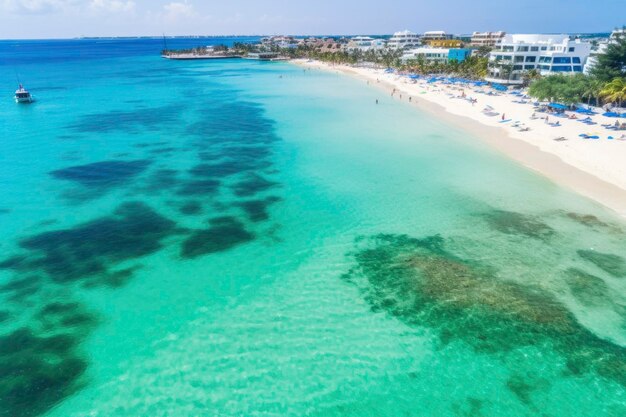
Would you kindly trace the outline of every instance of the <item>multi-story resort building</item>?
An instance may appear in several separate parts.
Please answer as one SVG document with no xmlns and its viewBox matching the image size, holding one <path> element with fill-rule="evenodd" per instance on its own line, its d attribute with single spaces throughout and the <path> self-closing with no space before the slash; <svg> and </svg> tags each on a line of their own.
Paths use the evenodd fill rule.
<svg viewBox="0 0 626 417">
<path fill-rule="evenodd" d="M 415 48 L 421 45 L 420 35 L 407 30 L 403 31 L 397 32 L 387 41 L 387 47 L 395 49 L 406 49 Z"/>
<path fill-rule="evenodd" d="M 505 35 L 490 54 L 489 61 L 487 81 L 505 84 L 522 84 L 525 71 L 536 69 L 543 75 L 558 73 L 582 73 L 591 49 L 591 45 L 578 39 L 572 40 L 566 35 L 513 34 Z"/>
<path fill-rule="evenodd" d="M 590 72 L 597 63 L 597 57 L 605 53 L 609 45 L 617 43 L 619 38 L 626 38 L 626 29 L 617 29 L 612 32 L 609 39 L 599 44 L 595 50 L 592 50 L 590 55 L 584 68 L 584 71 L 586 74 Z"/>
<path fill-rule="evenodd" d="M 422 59 L 427 63 L 445 63 L 451 61 L 456 61 L 461 62 L 471 55 L 471 49 L 453 48 L 443 48 L 422 47 L 414 49 L 408 51 L 402 56 L 401 60 L 406 63 L 407 61 Z"/>
<path fill-rule="evenodd" d="M 482 46 L 495 47 L 505 35 L 506 33 L 502 31 L 495 32 L 473 32 L 470 45 L 473 47 L 480 47 Z"/>
<path fill-rule="evenodd" d="M 445 31 L 428 31 L 423 34 L 421 38 L 423 43 L 427 43 L 428 41 L 437 40 L 441 40 L 452 39 L 452 35 L 448 35 Z"/>
<path fill-rule="evenodd" d="M 348 51 L 353 51 L 357 50 L 366 51 L 372 49 L 381 49 L 385 48 L 385 41 L 382 39 L 365 36 L 357 36 L 352 38 L 344 48 Z"/>
</svg>

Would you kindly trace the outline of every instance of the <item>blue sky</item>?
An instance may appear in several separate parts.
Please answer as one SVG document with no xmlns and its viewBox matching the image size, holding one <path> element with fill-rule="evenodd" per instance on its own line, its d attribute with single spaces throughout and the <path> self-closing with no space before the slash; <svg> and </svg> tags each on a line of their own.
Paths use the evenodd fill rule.
<svg viewBox="0 0 626 417">
<path fill-rule="evenodd" d="M 496 0 L 311 0 L 305 1 L 285 0 L 13 0 L 0 0 L 0 38 L 57 38 L 87 36 L 172 35 L 279 34 L 385 34 L 404 29 L 420 32 L 427 30 L 443 30 L 453 33 L 467 33 L 477 30 L 504 30 L 511 33 L 558 32 L 586 32 L 609 31 L 613 28 L 626 24 L 626 0 L 520 0 L 516 1 Z"/>
</svg>

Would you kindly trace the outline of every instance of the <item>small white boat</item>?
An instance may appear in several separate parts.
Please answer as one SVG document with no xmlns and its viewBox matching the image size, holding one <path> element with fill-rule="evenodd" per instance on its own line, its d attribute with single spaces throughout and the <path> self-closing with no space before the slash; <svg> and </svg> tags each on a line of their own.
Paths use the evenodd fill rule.
<svg viewBox="0 0 626 417">
<path fill-rule="evenodd" d="M 22 85 L 23 84 L 19 84 L 19 86 L 18 90 L 16 90 L 14 98 L 15 98 L 16 103 L 30 103 L 34 101 L 29 91 L 26 90 Z"/>
</svg>

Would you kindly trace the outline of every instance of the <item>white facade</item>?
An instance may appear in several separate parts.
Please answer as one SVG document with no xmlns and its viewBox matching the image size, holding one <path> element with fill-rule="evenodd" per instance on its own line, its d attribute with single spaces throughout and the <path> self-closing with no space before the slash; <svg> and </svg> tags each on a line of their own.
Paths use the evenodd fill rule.
<svg viewBox="0 0 626 417">
<path fill-rule="evenodd" d="M 448 62 L 450 49 L 448 48 L 438 48 L 422 47 L 407 51 L 401 58 L 402 62 L 405 62 L 418 59 L 419 57 L 423 58 L 425 62 L 430 63 L 444 63 Z"/>
<path fill-rule="evenodd" d="M 422 35 L 422 39 L 423 41 L 436 40 L 442 40 L 451 39 L 453 35 L 449 35 L 444 31 L 427 31 Z"/>
<path fill-rule="evenodd" d="M 420 39 L 420 35 L 407 30 L 398 32 L 397 32 L 388 40 L 387 45 L 389 48 L 398 49 L 406 49 L 418 47 L 421 44 Z"/>
<path fill-rule="evenodd" d="M 542 75 L 582 73 L 591 50 L 591 45 L 578 39 L 572 40 L 566 35 L 512 34 L 514 35 L 505 35 L 495 48 L 490 54 L 487 81 L 508 84 L 522 84 L 524 72 L 534 69 L 538 70 Z"/>
<path fill-rule="evenodd" d="M 385 47 L 385 40 L 381 39 L 372 38 L 367 36 L 356 36 L 351 39 L 346 46 L 346 50 L 351 51 L 357 50 L 366 51 L 372 49 L 381 49 Z"/>
<path fill-rule="evenodd" d="M 605 53 L 609 45 L 617 42 L 618 38 L 622 37 L 622 38 L 626 37 L 626 29 L 620 29 L 613 31 L 610 37 L 606 42 L 599 44 L 597 49 L 591 52 L 583 71 L 587 74 L 593 69 L 597 62 L 597 56 Z"/>
<path fill-rule="evenodd" d="M 485 46 L 494 46 L 499 43 L 504 36 L 505 36 L 505 32 L 501 31 L 495 32 L 473 32 L 471 39 L 471 45 L 476 47 Z"/>
</svg>

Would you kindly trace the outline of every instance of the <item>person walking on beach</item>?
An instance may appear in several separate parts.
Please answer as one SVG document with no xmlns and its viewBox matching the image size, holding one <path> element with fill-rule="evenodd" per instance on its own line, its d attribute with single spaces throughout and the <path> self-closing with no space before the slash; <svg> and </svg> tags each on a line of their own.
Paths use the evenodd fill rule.
<svg viewBox="0 0 626 417">
<path fill-rule="evenodd" d="M 379 104 L 379 100 L 377 98 L 376 100 L 376 104 Z"/>
<path fill-rule="evenodd" d="M 505 113 L 503 113 L 502 116 L 501 120 L 504 121 L 505 119 Z"/>
</svg>

